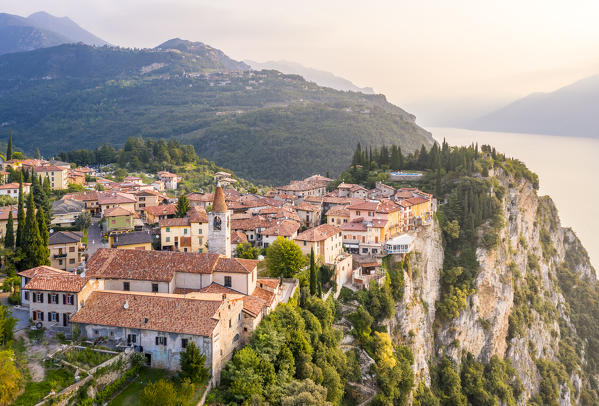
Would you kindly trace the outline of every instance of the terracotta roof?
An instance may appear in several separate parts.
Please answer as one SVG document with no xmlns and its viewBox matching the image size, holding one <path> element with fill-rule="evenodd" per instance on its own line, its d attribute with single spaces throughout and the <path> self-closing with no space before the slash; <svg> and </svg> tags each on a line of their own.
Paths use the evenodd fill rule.
<svg viewBox="0 0 599 406">
<path fill-rule="evenodd" d="M 262 299 L 266 302 L 268 306 L 272 305 L 273 301 L 274 301 L 275 295 L 274 293 L 259 287 L 256 287 L 250 296 L 257 297 L 261 299 Z"/>
<path fill-rule="evenodd" d="M 295 181 L 287 185 L 276 187 L 277 190 L 286 191 L 307 191 L 322 188 L 323 186 L 316 184 L 308 182 L 302 181 Z"/>
<path fill-rule="evenodd" d="M 209 253 L 191 253 L 164 251 L 149 251 L 100 248 L 88 261 L 86 275 L 91 276 L 118 279 L 164 281 L 171 281 L 174 276 L 175 272 L 207 274 L 212 273 L 219 258 L 219 254 Z"/>
<path fill-rule="evenodd" d="M 78 192 L 66 194 L 63 196 L 62 200 L 73 199 L 83 201 L 93 201 L 98 200 L 98 192 L 96 191 L 87 191 L 85 192 Z"/>
<path fill-rule="evenodd" d="M 384 228 L 386 225 L 388 221 L 389 220 L 379 219 L 372 219 L 372 227 L 375 228 Z"/>
<path fill-rule="evenodd" d="M 12 210 L 13 216 L 13 220 L 16 224 L 18 221 L 17 217 L 18 213 L 18 207 L 17 205 L 13 205 L 11 206 L 4 206 L 0 207 L 0 220 L 8 220 L 9 214 Z M 26 208 L 25 211 L 26 213 Z"/>
<path fill-rule="evenodd" d="M 223 213 L 228 211 L 227 206 L 222 188 L 219 184 L 215 189 L 214 199 L 212 207 L 213 212 L 219 213 Z"/>
<path fill-rule="evenodd" d="M 1 185 L 0 186 L 0 190 L 15 189 L 19 189 L 19 183 L 13 182 L 12 183 L 8 183 Z M 24 181 L 23 186 L 24 188 L 32 186 L 31 185 L 31 183 L 25 183 Z"/>
<path fill-rule="evenodd" d="M 320 174 L 316 174 L 304 179 L 304 181 L 309 182 L 319 182 L 328 183 L 333 181 L 333 179 L 319 175 Z"/>
<path fill-rule="evenodd" d="M 429 200 L 420 196 L 416 196 L 405 200 L 414 205 L 422 204 L 428 202 Z"/>
<path fill-rule="evenodd" d="M 350 217 L 350 213 L 348 208 L 345 206 L 339 205 L 335 205 L 337 206 L 334 206 L 325 213 L 326 216 L 335 216 L 346 217 Z"/>
<path fill-rule="evenodd" d="M 280 221 L 277 221 L 272 225 L 261 231 L 263 235 L 272 236 L 279 236 L 290 237 L 294 235 L 298 230 L 300 228 L 300 224 L 296 221 L 292 220 L 284 220 Z"/>
<path fill-rule="evenodd" d="M 360 210 L 375 211 L 378 207 L 379 203 L 378 202 L 366 201 L 362 201 L 364 202 L 354 203 L 349 206 L 348 205 L 348 209 L 353 210 Z"/>
<path fill-rule="evenodd" d="M 261 216 L 254 216 L 247 219 L 239 219 L 231 221 L 231 230 L 255 230 L 258 228 L 265 228 L 271 225 L 272 221 L 265 218 Z"/>
<path fill-rule="evenodd" d="M 317 212 L 321 210 L 319 206 L 317 206 L 310 204 L 306 202 L 302 202 L 294 206 L 295 210 L 300 210 L 304 211 Z"/>
<path fill-rule="evenodd" d="M 187 216 L 182 218 L 171 218 L 163 219 L 159 220 L 159 225 L 161 228 L 166 227 L 177 227 L 190 226 L 190 220 Z"/>
<path fill-rule="evenodd" d="M 187 197 L 189 201 L 208 202 L 213 202 L 214 198 L 214 194 L 212 193 L 203 194 L 197 193 L 191 193 L 187 195 Z"/>
<path fill-rule="evenodd" d="M 77 274 L 68 272 L 64 273 L 41 271 L 43 272 L 36 272 L 34 276 L 24 287 L 25 290 L 36 290 L 60 292 L 80 292 L 88 281 L 88 277 L 83 277 Z"/>
<path fill-rule="evenodd" d="M 98 195 L 98 203 L 101 205 L 109 204 L 130 203 L 136 203 L 137 201 L 134 195 L 128 193 L 118 192 L 99 192 Z"/>
<path fill-rule="evenodd" d="M 104 216 L 105 217 L 111 217 L 122 216 L 133 215 L 134 213 L 119 206 L 115 207 L 114 207 L 104 210 L 103 214 Z"/>
<path fill-rule="evenodd" d="M 400 210 L 400 207 L 394 203 L 389 200 L 382 200 L 379 204 L 376 210 L 379 213 L 391 213 Z"/>
<path fill-rule="evenodd" d="M 36 172 L 41 172 L 58 171 L 62 171 L 66 169 L 59 167 L 55 165 L 44 165 L 42 166 L 37 166 L 33 167 L 33 171 Z"/>
<path fill-rule="evenodd" d="M 231 244 L 234 245 L 240 244 L 248 242 L 248 240 L 246 234 L 240 231 L 232 231 L 231 234 Z"/>
<path fill-rule="evenodd" d="M 341 232 L 341 229 L 332 225 L 328 224 L 323 224 L 316 227 L 307 230 L 299 234 L 294 240 L 306 241 L 310 241 L 312 242 L 325 240 Z"/>
<path fill-rule="evenodd" d="M 260 314 L 260 313 L 267 305 L 267 301 L 264 299 L 257 296 L 249 295 L 243 295 L 243 307 L 244 311 L 254 317 Z M 239 294 L 239 292 L 216 283 L 212 283 L 206 287 L 198 290 L 203 293 L 235 294 Z"/>
<path fill-rule="evenodd" d="M 367 225 L 361 222 L 349 222 L 342 224 L 340 227 L 342 231 L 367 231 Z"/>
<path fill-rule="evenodd" d="M 178 295 L 158 294 L 128 293 L 112 291 L 94 291 L 87 300 L 84 307 L 71 317 L 70 322 L 120 327 L 203 336 L 210 337 L 218 323 L 218 310 L 223 302 L 216 300 L 203 300 L 199 298 L 187 297 Z M 128 306 L 124 308 L 125 300 Z"/>
<path fill-rule="evenodd" d="M 217 262 L 214 268 L 214 272 L 234 273 L 242 273 L 247 274 L 252 272 L 256 268 L 259 261 L 257 260 L 246 259 L 238 258 L 230 258 L 220 257 Z"/>
<path fill-rule="evenodd" d="M 280 285 L 280 279 L 278 278 L 258 278 L 257 281 L 258 286 L 261 282 L 264 286 L 267 286 L 273 289 L 277 289 Z"/>
<path fill-rule="evenodd" d="M 144 208 L 145 213 L 148 214 L 155 216 L 166 215 L 173 215 L 177 212 L 177 208 L 175 204 L 161 204 L 163 205 L 151 206 Z"/>
<path fill-rule="evenodd" d="M 71 243 L 80 242 L 82 237 L 82 232 L 64 231 L 59 231 L 50 235 L 48 245 L 64 244 Z"/>
<path fill-rule="evenodd" d="M 18 275 L 23 277 L 30 278 L 30 279 L 39 274 L 46 274 L 50 273 L 59 274 L 73 274 L 67 271 L 61 270 L 48 266 L 42 266 L 44 265 L 32 268 L 19 272 Z"/>
<path fill-rule="evenodd" d="M 364 191 L 367 190 L 367 189 L 360 185 L 347 183 L 340 183 L 337 188 L 340 189 L 346 189 L 351 191 L 364 190 Z"/>
<path fill-rule="evenodd" d="M 187 215 L 192 223 L 207 223 L 208 221 L 208 216 L 206 211 L 203 207 L 199 207 L 195 206 L 197 207 L 191 207 L 189 211 L 188 210 Z"/>
<path fill-rule="evenodd" d="M 61 200 L 57 200 L 52 203 L 52 215 L 60 214 L 77 213 L 82 212 L 85 208 L 85 204 L 83 201 L 75 199 L 63 199 Z"/>
</svg>

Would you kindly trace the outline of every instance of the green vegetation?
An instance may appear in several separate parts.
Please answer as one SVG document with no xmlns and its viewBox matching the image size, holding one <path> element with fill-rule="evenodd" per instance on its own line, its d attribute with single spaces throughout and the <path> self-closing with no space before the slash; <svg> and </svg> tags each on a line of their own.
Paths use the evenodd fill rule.
<svg viewBox="0 0 599 406">
<path fill-rule="evenodd" d="M 84 350 L 72 348 L 56 355 L 56 359 L 63 359 L 70 363 L 86 369 L 90 369 L 114 357 L 115 354 L 106 353 L 93 350 L 89 348 L 83 349 Z"/>
<path fill-rule="evenodd" d="M 63 366 L 55 366 L 49 360 L 44 364 L 45 374 L 43 381 L 38 382 L 28 381 L 25 385 L 24 391 L 13 403 L 14 406 L 32 406 L 36 404 L 53 390 L 57 392 L 74 383 L 74 372 L 71 368 Z"/>
<path fill-rule="evenodd" d="M 399 142 L 406 153 L 433 142 L 430 134 L 415 124 L 413 116 L 386 101 L 384 96 L 341 91 L 320 87 L 296 75 L 284 75 L 274 71 L 228 73 L 221 63 L 207 59 L 211 53 L 199 55 L 188 46 L 178 53 L 103 47 L 93 48 L 78 43 L 1 56 L 0 89 L 6 93 L 0 102 L 0 114 L 12 125 L 0 128 L 0 137 L 6 139 L 11 128 L 15 138 L 32 149 L 38 144 L 45 155 L 57 153 L 73 143 L 98 147 L 104 144 L 120 146 L 128 137 L 179 139 L 193 145 L 200 156 L 230 168 L 245 178 L 262 184 L 283 183 L 293 178 L 308 176 L 314 172 L 340 172 L 351 157 L 353 145 L 359 142 L 377 145 Z M 147 72 L 152 63 L 162 67 Z M 225 69 L 217 74 L 213 69 Z"/>
<path fill-rule="evenodd" d="M 306 258 L 303 254 L 299 246 L 293 241 L 279 236 L 271 245 L 267 247 L 267 252 L 266 261 L 267 267 L 271 276 L 293 277 L 306 265 Z"/>
<path fill-rule="evenodd" d="M 245 242 L 236 246 L 235 251 L 235 256 L 239 258 L 250 259 L 257 259 L 260 254 L 260 248 L 252 246 L 249 242 Z"/>
<path fill-rule="evenodd" d="M 146 385 L 164 378 L 165 374 L 164 370 L 145 368 L 141 368 L 136 379 L 112 400 L 110 401 L 109 405 L 114 406 L 119 406 L 140 405 L 141 403 L 140 399 Z"/>
</svg>

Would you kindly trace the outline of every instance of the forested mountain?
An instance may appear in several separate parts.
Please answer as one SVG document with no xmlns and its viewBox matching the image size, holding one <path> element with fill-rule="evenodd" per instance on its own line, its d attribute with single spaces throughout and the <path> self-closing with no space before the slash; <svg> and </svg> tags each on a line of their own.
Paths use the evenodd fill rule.
<svg viewBox="0 0 599 406">
<path fill-rule="evenodd" d="M 333 73 L 307 67 L 295 62 L 281 60 L 277 61 L 257 62 L 247 60 L 246 63 L 256 70 L 276 70 L 286 74 L 296 74 L 305 78 L 306 80 L 314 82 L 320 86 L 329 87 L 338 90 L 360 92 L 367 94 L 374 94 L 374 90 L 370 87 L 364 87 L 360 88 L 349 80 L 335 75 Z"/>
<path fill-rule="evenodd" d="M 20 16 L 3 13 L 0 13 L 0 54 L 16 52 L 28 51 L 40 48 L 53 46 L 65 43 L 76 43 L 81 42 L 86 44 L 99 46 L 107 45 L 107 42 L 90 33 L 79 26 L 67 17 L 55 17 L 45 12 L 37 12 L 26 18 Z"/>
<path fill-rule="evenodd" d="M 588 137 L 599 138 L 599 131 L 596 124 L 596 118 L 599 112 L 597 107 L 599 100 L 599 74 L 584 79 L 549 93 L 535 93 L 514 102 L 475 121 L 470 127 L 475 129 L 512 132 L 532 133 L 565 136 Z"/>
<path fill-rule="evenodd" d="M 247 71 L 247 65 L 232 60 L 221 52 L 202 44 L 174 39 L 152 49 L 136 50 L 71 44 L 0 56 L 0 139 L 5 139 L 11 129 L 19 145 L 39 146 L 44 156 L 79 147 L 96 147 L 106 143 L 120 148 L 130 136 L 165 138 L 175 137 L 193 146 L 200 156 L 233 170 L 242 177 L 261 184 L 282 183 L 314 172 L 337 173 L 343 169 L 358 141 L 368 145 L 399 144 L 406 153 L 433 143 L 432 135 L 415 124 L 414 116 L 387 102 L 384 96 L 341 91 L 320 87 L 296 75 L 285 75 L 275 71 Z"/>
</svg>

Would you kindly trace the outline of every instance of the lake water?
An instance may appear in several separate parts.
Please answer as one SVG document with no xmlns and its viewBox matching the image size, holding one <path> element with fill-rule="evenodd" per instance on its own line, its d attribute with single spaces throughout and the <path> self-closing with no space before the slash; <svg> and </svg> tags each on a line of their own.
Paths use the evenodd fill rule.
<svg viewBox="0 0 599 406">
<path fill-rule="evenodd" d="M 524 134 L 478 131 L 450 128 L 429 128 L 436 140 L 440 142 L 445 138 L 450 145 L 468 145 L 474 142 L 491 145 L 507 156 L 520 159 L 533 171 L 539 175 L 540 186 L 539 195 L 550 195 L 557 207 L 563 226 L 572 227 L 591 257 L 594 268 L 599 270 L 599 181 L 599 140 L 587 138 L 562 137 L 532 134 Z"/>
</svg>

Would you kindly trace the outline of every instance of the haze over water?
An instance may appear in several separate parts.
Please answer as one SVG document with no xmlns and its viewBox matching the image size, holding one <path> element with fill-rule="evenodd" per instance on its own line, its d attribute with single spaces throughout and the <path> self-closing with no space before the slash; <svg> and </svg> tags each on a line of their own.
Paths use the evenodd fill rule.
<svg viewBox="0 0 599 406">
<path fill-rule="evenodd" d="M 549 195 L 554 201 L 558 209 L 562 225 L 573 229 L 588 252 L 595 269 L 599 269 L 599 204 L 599 189 L 597 181 L 599 174 L 599 139 L 564 137 L 541 135 L 478 131 L 452 128 L 429 128 L 436 140 L 440 142 L 445 138 L 450 145 L 468 145 L 477 141 L 479 145 L 489 144 L 510 157 L 520 159 L 533 171 L 539 175 L 540 186 L 539 195 Z"/>
</svg>

